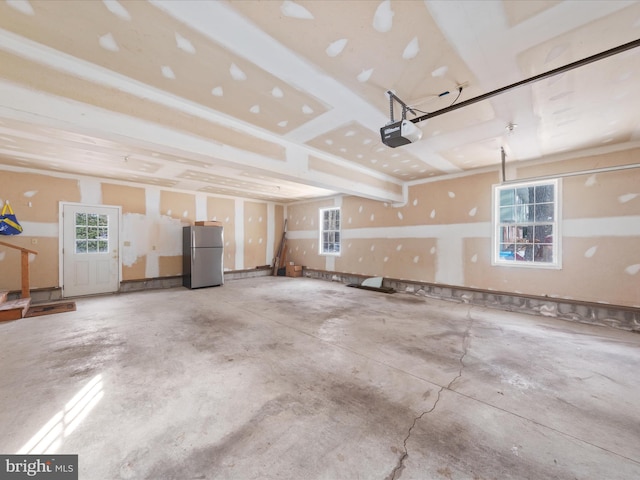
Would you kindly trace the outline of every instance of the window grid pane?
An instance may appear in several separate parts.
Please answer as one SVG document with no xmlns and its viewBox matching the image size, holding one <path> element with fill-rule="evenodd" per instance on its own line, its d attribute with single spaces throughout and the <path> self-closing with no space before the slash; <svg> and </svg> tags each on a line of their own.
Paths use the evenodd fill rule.
<svg viewBox="0 0 640 480">
<path fill-rule="evenodd" d="M 321 221 L 322 229 L 320 236 L 321 254 L 336 254 L 340 253 L 340 209 L 327 209 L 321 211 L 322 219 Z"/>
<path fill-rule="evenodd" d="M 555 237 L 556 223 L 555 212 L 556 182 L 546 184 L 528 185 L 507 188 L 497 187 L 496 223 L 496 262 L 508 264 L 537 263 L 544 263 L 551 264 L 557 261 L 557 251 L 558 245 Z"/>
<path fill-rule="evenodd" d="M 97 253 L 108 254 L 109 250 L 109 235 L 108 230 L 109 222 L 108 215 L 80 213 L 75 213 L 75 254 Z"/>
</svg>

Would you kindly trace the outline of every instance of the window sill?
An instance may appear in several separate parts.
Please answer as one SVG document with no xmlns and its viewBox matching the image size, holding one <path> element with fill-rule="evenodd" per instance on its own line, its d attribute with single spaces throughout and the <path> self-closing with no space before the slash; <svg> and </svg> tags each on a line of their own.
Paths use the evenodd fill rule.
<svg viewBox="0 0 640 480">
<path fill-rule="evenodd" d="M 500 267 L 519 268 L 519 267 L 531 269 L 560 270 L 562 269 L 562 265 L 559 263 L 528 262 L 524 261 L 514 262 L 498 262 L 494 261 L 490 264 L 493 266 Z"/>
</svg>

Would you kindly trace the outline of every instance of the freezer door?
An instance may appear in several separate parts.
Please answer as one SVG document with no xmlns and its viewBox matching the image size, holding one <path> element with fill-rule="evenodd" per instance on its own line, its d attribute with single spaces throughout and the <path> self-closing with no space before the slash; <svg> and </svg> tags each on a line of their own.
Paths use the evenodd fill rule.
<svg viewBox="0 0 640 480">
<path fill-rule="evenodd" d="M 223 283 L 223 248 L 196 248 L 191 250 L 191 288 L 195 288 L 222 285 Z"/>
<path fill-rule="evenodd" d="M 193 226 L 191 229 L 191 236 L 192 248 L 205 247 L 224 247 L 223 238 L 223 227 L 203 226 Z"/>
</svg>

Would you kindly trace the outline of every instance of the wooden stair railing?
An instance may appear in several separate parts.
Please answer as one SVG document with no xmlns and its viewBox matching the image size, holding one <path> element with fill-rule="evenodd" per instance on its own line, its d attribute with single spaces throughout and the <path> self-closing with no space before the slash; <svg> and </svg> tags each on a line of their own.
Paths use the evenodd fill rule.
<svg viewBox="0 0 640 480">
<path fill-rule="evenodd" d="M 37 256 L 38 252 L 22 247 L 17 246 L 6 242 L 0 241 L 0 245 L 15 249 L 20 250 L 21 254 L 21 298 L 30 298 L 29 277 L 29 267 L 28 258 L 29 252 Z"/>
</svg>

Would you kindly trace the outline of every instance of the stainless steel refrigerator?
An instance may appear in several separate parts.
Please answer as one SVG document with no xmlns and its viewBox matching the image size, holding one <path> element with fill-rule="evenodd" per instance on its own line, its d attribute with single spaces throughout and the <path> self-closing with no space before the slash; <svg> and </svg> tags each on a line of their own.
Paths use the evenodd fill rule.
<svg viewBox="0 0 640 480">
<path fill-rule="evenodd" d="M 224 247 L 223 226 L 192 226 L 183 228 L 183 286 L 190 288 L 196 288 L 222 285 L 224 281 L 223 272 L 223 259 Z"/>
</svg>

